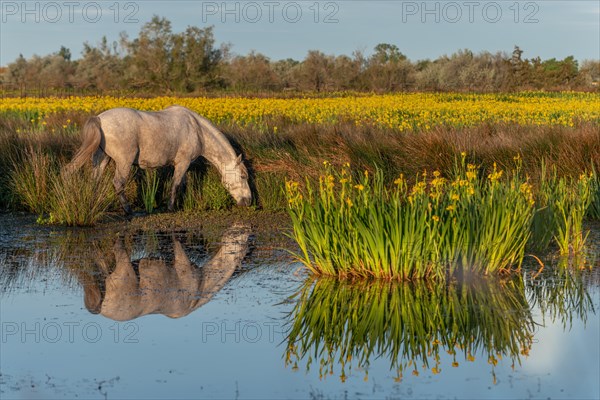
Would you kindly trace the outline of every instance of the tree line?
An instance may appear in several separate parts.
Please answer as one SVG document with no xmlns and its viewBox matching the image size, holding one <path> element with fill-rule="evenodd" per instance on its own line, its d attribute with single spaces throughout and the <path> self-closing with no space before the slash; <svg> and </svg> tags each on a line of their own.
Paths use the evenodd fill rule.
<svg viewBox="0 0 600 400">
<path fill-rule="evenodd" d="M 580 64 L 571 56 L 561 59 L 523 58 L 523 51 L 517 45 L 511 53 L 474 52 L 463 50 L 431 60 L 410 61 L 395 44 L 379 43 L 370 56 L 358 50 L 351 55 L 328 55 L 316 50 L 310 50 L 302 61 L 291 59 L 273 61 L 263 54 L 253 51 L 246 55 L 233 55 L 229 45 L 216 45 L 213 28 L 189 26 L 184 32 L 173 32 L 170 20 L 156 16 L 143 26 L 134 40 L 122 33 L 118 41 L 110 43 L 105 36 L 97 46 L 85 43 L 81 58 L 73 61 L 71 51 L 64 47 L 50 55 L 25 58 L 21 55 L 0 72 L 0 82 L 4 87 L 25 92 L 29 89 L 67 89 L 103 92 L 126 90 L 147 93 L 193 94 L 214 90 L 225 90 L 249 92 L 308 91 L 341 91 L 350 90 L 383 92 L 406 91 L 476 91 L 481 92 L 527 90 L 597 90 L 600 82 L 600 60 L 588 60 Z"/>
</svg>

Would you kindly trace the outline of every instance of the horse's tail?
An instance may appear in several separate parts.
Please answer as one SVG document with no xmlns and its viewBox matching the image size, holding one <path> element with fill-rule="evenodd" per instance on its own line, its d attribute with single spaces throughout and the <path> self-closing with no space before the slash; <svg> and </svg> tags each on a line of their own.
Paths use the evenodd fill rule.
<svg viewBox="0 0 600 400">
<path fill-rule="evenodd" d="M 90 159 L 100 146 L 102 135 L 101 121 L 97 116 L 93 116 L 88 119 L 83 128 L 82 132 L 83 142 L 70 163 L 65 167 L 65 171 L 69 173 L 73 172 L 81 167 L 86 161 Z"/>
</svg>

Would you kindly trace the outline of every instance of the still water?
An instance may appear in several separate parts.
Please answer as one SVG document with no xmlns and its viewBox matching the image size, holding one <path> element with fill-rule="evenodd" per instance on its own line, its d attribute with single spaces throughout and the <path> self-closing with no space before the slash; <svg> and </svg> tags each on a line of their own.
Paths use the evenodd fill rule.
<svg viewBox="0 0 600 400">
<path fill-rule="evenodd" d="M 509 280 L 467 278 L 449 285 L 373 283 L 341 283 L 330 279 L 312 280 L 286 253 L 253 236 L 251 228 L 239 223 L 207 237 L 202 231 L 120 233 L 113 231 L 62 229 L 38 226 L 30 217 L 0 216 L 0 395 L 1 399 L 42 398 L 527 398 L 600 398 L 600 269 L 591 272 L 548 268 L 537 277 L 533 271 Z"/>
</svg>

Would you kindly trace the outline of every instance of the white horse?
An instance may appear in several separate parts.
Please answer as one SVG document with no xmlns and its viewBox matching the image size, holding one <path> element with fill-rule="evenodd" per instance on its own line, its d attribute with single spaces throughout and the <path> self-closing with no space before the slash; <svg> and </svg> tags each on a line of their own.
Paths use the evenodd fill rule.
<svg viewBox="0 0 600 400">
<path fill-rule="evenodd" d="M 117 164 L 113 184 L 126 213 L 132 213 L 124 194 L 124 189 L 132 165 L 136 164 L 143 169 L 174 165 L 173 183 L 168 208 L 173 211 L 177 191 L 191 162 L 201 155 L 216 167 L 221 176 L 223 184 L 239 205 L 247 206 L 251 204 L 252 196 L 248 181 L 248 173 L 241 155 L 237 156 L 233 148 L 227 139 L 211 122 L 183 106 L 172 106 L 157 112 L 145 112 L 128 108 L 117 108 L 111 109 L 89 119 L 83 129 L 83 143 L 65 170 L 73 171 L 79 168 L 91 157 L 97 174 L 101 174 L 111 158 Z"/>
</svg>

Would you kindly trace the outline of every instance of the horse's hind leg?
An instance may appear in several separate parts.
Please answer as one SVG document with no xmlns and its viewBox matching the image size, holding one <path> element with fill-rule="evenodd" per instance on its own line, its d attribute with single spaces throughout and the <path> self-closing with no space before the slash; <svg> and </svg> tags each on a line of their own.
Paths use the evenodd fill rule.
<svg viewBox="0 0 600 400">
<path fill-rule="evenodd" d="M 93 159 L 93 166 L 94 170 L 93 172 L 93 176 L 97 181 L 101 177 L 104 171 L 110 160 L 106 153 L 99 148 L 94 154 Z"/>
<path fill-rule="evenodd" d="M 182 161 L 175 164 L 173 177 L 173 181 L 171 190 L 171 194 L 168 207 L 168 211 L 173 211 L 177 194 L 178 189 L 180 186 L 185 176 L 185 174 L 190 165 L 190 161 Z"/>
<path fill-rule="evenodd" d="M 131 208 L 127 201 L 125 194 L 125 187 L 131 166 L 131 164 L 117 164 L 116 167 L 113 182 L 116 193 L 126 214 L 131 214 L 132 212 Z"/>
</svg>

